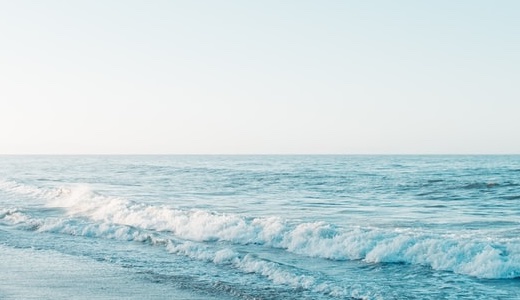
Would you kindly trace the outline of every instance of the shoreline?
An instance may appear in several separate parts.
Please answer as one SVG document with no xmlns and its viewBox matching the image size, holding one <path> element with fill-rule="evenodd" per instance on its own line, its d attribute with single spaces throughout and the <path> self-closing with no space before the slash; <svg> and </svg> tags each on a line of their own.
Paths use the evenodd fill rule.
<svg viewBox="0 0 520 300">
<path fill-rule="evenodd" d="M 11 248 L 0 244 L 0 256 L 5 259 L 0 260 L 0 299 L 125 299 L 174 299 L 185 300 L 212 299 L 211 295 L 197 295 L 170 285 L 146 281 L 124 268 L 93 260 L 83 257 L 77 257 L 47 250 L 23 249 Z"/>
</svg>

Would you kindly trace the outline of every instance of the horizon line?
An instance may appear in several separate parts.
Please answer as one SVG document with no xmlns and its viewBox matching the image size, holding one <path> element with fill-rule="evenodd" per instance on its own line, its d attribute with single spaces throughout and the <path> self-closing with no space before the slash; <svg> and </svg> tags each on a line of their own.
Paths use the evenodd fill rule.
<svg viewBox="0 0 520 300">
<path fill-rule="evenodd" d="M 495 156 L 520 155 L 520 153 L 0 153 L 0 156 Z"/>
</svg>

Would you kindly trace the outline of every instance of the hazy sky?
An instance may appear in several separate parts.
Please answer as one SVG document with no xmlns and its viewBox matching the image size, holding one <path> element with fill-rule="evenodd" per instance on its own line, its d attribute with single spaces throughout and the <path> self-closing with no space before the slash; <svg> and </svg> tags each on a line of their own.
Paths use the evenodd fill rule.
<svg viewBox="0 0 520 300">
<path fill-rule="evenodd" d="M 225 153 L 334 153 L 338 154 L 381 153 L 520 153 L 520 1 L 385 1 L 148 1 L 74 0 L 50 1 L 0 0 L 0 153 L 8 154 Z"/>
</svg>

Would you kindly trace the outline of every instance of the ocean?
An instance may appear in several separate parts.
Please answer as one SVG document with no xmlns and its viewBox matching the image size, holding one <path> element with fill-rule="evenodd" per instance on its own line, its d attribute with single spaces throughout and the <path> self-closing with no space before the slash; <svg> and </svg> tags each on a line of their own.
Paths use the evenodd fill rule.
<svg viewBox="0 0 520 300">
<path fill-rule="evenodd" d="M 520 299 L 520 156 L 411 156 L 258 155 L 193 155 L 151 156 L 0 156 L 0 299 Z"/>
</svg>

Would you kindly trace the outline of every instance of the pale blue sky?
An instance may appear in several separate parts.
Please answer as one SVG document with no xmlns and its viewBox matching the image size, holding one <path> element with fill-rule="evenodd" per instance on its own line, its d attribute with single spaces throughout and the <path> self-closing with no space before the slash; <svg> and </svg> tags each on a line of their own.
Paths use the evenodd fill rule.
<svg viewBox="0 0 520 300">
<path fill-rule="evenodd" d="M 0 0 L 0 153 L 10 154 L 227 153 L 332 153 L 336 154 L 449 153 L 520 153 L 520 1 L 138 1 L 120 0 L 48 1 Z"/>
</svg>

